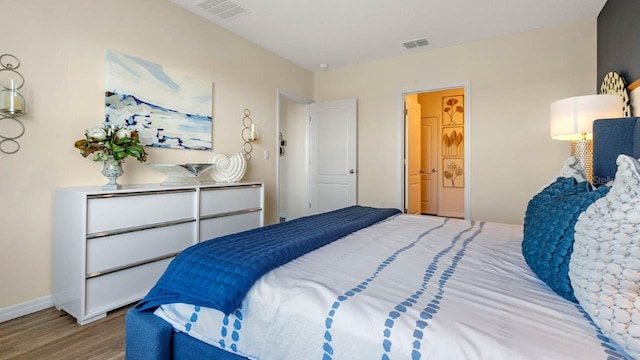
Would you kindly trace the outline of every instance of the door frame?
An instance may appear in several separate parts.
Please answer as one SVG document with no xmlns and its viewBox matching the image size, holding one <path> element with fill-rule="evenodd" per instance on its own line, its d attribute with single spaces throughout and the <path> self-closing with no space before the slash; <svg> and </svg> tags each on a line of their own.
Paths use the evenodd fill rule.
<svg viewBox="0 0 640 360">
<path fill-rule="evenodd" d="M 406 130 L 405 126 L 404 101 L 405 95 L 439 91 L 460 88 L 464 88 L 464 114 L 465 118 L 464 135 L 464 180 L 465 184 L 464 193 L 464 219 L 471 219 L 471 183 L 470 179 L 471 169 L 471 104 L 471 85 L 470 81 L 461 81 L 452 83 L 401 90 L 398 97 L 399 129 L 399 147 L 398 151 L 399 167 L 397 171 L 398 181 L 401 185 L 398 197 L 403 213 L 406 206 L 406 199 L 405 195 L 407 186 L 405 158 L 406 148 L 405 134 Z"/>
<path fill-rule="evenodd" d="M 405 94 L 404 99 L 405 115 L 405 127 L 404 138 L 406 142 L 413 136 L 407 132 L 406 128 L 412 119 L 417 121 L 419 135 L 418 139 L 413 139 L 419 143 L 412 146 L 422 146 L 422 140 L 421 132 L 422 122 L 422 118 L 421 113 L 417 114 L 418 118 L 414 119 L 411 115 L 408 104 L 408 97 L 414 95 L 415 102 L 421 110 L 421 104 L 419 103 L 418 94 L 414 93 L 410 94 Z M 416 214 L 411 211 L 411 195 L 418 195 L 411 191 L 412 173 L 411 161 L 407 161 L 404 168 L 405 190 L 404 194 L 405 202 L 404 210 L 409 214 Z M 418 180 L 417 184 L 419 189 L 421 188 L 422 175 L 418 170 Z M 409 147 L 411 142 L 406 144 L 405 155 L 409 155 L 409 150 L 416 150 Z M 421 204 L 419 199 L 417 206 L 418 216 L 421 212 Z M 412 156 L 407 156 L 406 159 L 412 158 L 415 156 L 415 152 L 411 151 Z M 423 152 L 419 151 L 418 158 L 421 158 Z M 418 164 L 418 169 L 421 169 L 421 160 Z"/>
<path fill-rule="evenodd" d="M 306 118 L 300 120 L 307 122 L 305 129 L 305 170 L 304 168 L 307 187 L 306 201 L 309 202 L 309 170 L 308 166 L 309 152 L 309 129 L 308 125 L 309 113 L 309 109 L 308 105 L 314 101 L 287 92 L 283 91 L 278 88 L 276 92 L 276 131 L 275 136 L 276 150 L 274 154 L 276 157 L 276 203 L 278 222 L 280 217 L 280 211 L 281 207 L 280 200 L 280 158 L 279 151 L 280 141 L 279 136 L 281 129 L 281 99 L 286 99 L 306 106 Z"/>
</svg>

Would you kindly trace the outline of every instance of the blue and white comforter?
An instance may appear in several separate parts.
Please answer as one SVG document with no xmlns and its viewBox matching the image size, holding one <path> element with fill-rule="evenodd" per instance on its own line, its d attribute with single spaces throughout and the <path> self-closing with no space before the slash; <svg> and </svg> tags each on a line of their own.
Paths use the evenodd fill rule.
<svg viewBox="0 0 640 360">
<path fill-rule="evenodd" d="M 172 324 L 174 328 L 210 344 L 253 359 L 269 360 L 334 359 L 618 359 L 624 358 L 590 321 L 581 308 L 555 294 L 530 271 L 521 255 L 522 226 L 405 215 L 400 215 L 357 232 L 296 259 L 264 275 L 251 289 L 237 310 L 228 316 L 219 311 L 187 304 L 163 305 L 154 313 Z"/>
<path fill-rule="evenodd" d="M 227 315 L 236 310 L 255 282 L 266 273 L 298 257 L 361 229 L 384 220 L 401 212 L 396 209 L 381 209 L 359 206 L 352 206 L 298 219 L 287 222 L 220 237 L 210 241 L 205 241 L 184 250 L 173 260 L 155 285 L 144 298 L 135 307 L 140 311 L 151 309 L 163 304 L 183 302 L 218 309 Z"/>
</svg>

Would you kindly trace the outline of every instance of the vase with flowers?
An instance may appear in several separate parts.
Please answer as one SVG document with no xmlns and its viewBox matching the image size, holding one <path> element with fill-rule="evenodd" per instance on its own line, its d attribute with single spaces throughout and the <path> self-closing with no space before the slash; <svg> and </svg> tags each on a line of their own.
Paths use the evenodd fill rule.
<svg viewBox="0 0 640 360">
<path fill-rule="evenodd" d="M 104 124 L 89 130 L 85 130 L 85 138 L 76 141 L 74 146 L 80 150 L 81 155 L 86 158 L 91 154 L 93 161 L 102 161 L 104 165 L 102 174 L 109 179 L 109 182 L 103 186 L 103 189 L 118 189 L 121 187 L 117 182 L 117 178 L 123 174 L 122 165 L 126 157 L 131 156 L 141 162 L 145 162 L 147 155 L 143 147 L 140 143 L 138 132 L 116 125 L 108 124 Z"/>
</svg>

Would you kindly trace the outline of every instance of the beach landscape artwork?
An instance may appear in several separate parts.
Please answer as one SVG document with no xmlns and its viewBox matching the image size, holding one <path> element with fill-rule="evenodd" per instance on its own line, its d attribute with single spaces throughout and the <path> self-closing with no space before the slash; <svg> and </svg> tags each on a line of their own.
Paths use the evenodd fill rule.
<svg viewBox="0 0 640 360">
<path fill-rule="evenodd" d="M 201 80 L 194 77 L 130 55 L 108 50 L 106 58 L 107 70 L 107 88 L 105 94 L 106 118 L 105 123 L 125 126 L 129 129 L 138 131 L 141 143 L 148 146 L 164 148 L 207 150 L 212 150 L 212 119 L 213 83 Z"/>
</svg>

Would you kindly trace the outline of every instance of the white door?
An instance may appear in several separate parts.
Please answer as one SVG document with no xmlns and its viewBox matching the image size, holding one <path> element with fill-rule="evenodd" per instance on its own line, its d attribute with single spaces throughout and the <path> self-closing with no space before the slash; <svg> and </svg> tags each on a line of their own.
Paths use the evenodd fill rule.
<svg viewBox="0 0 640 360">
<path fill-rule="evenodd" d="M 422 118 L 422 142 L 421 191 L 422 195 L 421 204 L 421 212 L 424 214 L 436 215 L 438 208 L 438 178 L 437 174 L 438 164 L 438 131 L 439 125 L 437 116 L 431 116 Z"/>
<path fill-rule="evenodd" d="M 407 213 L 412 214 L 420 214 L 421 190 L 421 154 L 422 150 L 421 141 L 421 106 L 418 100 L 418 94 L 405 95 L 405 110 L 407 154 L 406 165 L 407 163 L 407 187 L 408 191 L 407 198 Z"/>
<path fill-rule="evenodd" d="M 310 121 L 309 131 L 310 207 L 311 213 L 321 213 L 357 204 L 357 104 L 356 99 L 348 99 L 328 102 L 313 103 L 309 105 Z"/>
</svg>

